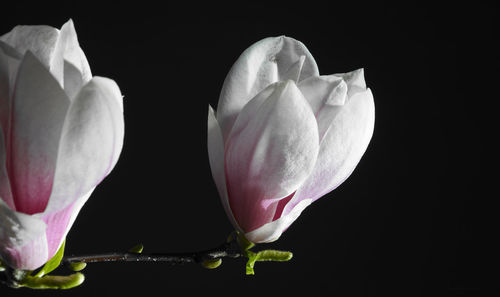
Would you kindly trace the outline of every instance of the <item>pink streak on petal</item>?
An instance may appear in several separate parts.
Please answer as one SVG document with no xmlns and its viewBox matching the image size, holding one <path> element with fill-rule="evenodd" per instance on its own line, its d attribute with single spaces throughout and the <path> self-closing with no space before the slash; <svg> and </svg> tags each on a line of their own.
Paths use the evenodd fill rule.
<svg viewBox="0 0 500 297">
<path fill-rule="evenodd" d="M 226 173 L 228 200 L 235 219 L 244 232 L 249 232 L 254 230 L 271 221 L 276 205 L 272 203 L 266 207 L 258 201 L 267 201 L 262 198 L 263 193 L 261 189 L 251 186 L 249 182 L 244 180 L 238 179 L 240 176 L 229 177 L 226 168 Z"/>
<path fill-rule="evenodd" d="M 66 234 L 67 229 L 73 210 L 76 201 L 56 212 L 44 215 L 42 219 L 47 225 L 46 234 L 48 246 L 48 251 L 49 259 L 56 253 L 60 245 Z"/>
<path fill-rule="evenodd" d="M 12 135 L 12 142 L 15 143 L 16 151 L 11 150 L 11 160 L 9 174 L 11 181 L 11 187 L 14 198 L 17 211 L 27 214 L 33 214 L 43 212 L 47 206 L 52 190 L 53 180 L 55 169 L 46 156 L 40 155 L 36 156 L 30 155 L 27 150 L 28 143 L 22 143 Z"/>
</svg>

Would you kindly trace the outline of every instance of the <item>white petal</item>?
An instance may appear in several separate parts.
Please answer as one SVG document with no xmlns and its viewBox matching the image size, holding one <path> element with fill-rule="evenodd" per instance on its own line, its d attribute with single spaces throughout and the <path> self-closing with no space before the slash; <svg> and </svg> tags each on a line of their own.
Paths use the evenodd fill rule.
<svg viewBox="0 0 500 297">
<path fill-rule="evenodd" d="M 207 129 L 208 127 L 207 136 L 207 142 L 210 166 L 213 178 L 215 182 L 225 211 L 231 223 L 237 230 L 241 232 L 241 229 L 236 222 L 229 204 L 227 192 L 224 168 L 224 146 L 221 131 L 216 119 L 214 111 L 210 105 L 209 107 Z"/>
<path fill-rule="evenodd" d="M 88 82 L 91 78 L 90 68 L 84 54 L 79 45 L 72 20 L 70 20 L 61 27 L 51 59 L 50 64 L 50 71 L 59 82 L 64 89 L 66 89 L 66 84 L 69 84 L 72 89 L 79 83 L 81 88 L 83 84 Z M 75 92 L 71 89 L 68 93 L 69 97 L 73 97 Z M 75 77 L 75 69 L 79 72 L 79 77 Z M 71 64 L 73 68 L 68 66 L 67 64 Z M 67 73 L 67 69 L 72 72 Z M 82 82 L 78 83 L 78 79 Z"/>
<path fill-rule="evenodd" d="M 63 85 L 63 58 L 62 54 L 63 48 L 60 44 L 59 30 L 49 26 L 42 25 L 38 26 L 16 26 L 8 33 L 0 37 L 0 39 L 14 48 L 22 55 L 29 51 L 34 54 L 39 61 L 44 65 L 46 69 L 50 70 L 53 75 L 62 87 Z"/>
<path fill-rule="evenodd" d="M 52 194 L 46 212 L 52 212 L 65 206 L 86 194 L 99 183 L 112 169 L 117 161 L 123 145 L 124 129 L 122 98 L 120 91 L 115 82 L 109 79 L 98 77 L 94 77 L 88 84 L 84 86 L 71 105 L 65 121 L 60 144 Z"/>
<path fill-rule="evenodd" d="M 2 41 L 0 41 L 0 74 L 2 82 L 2 85 L 0 85 L 0 100 L 6 99 L 5 95 L 12 99 L 12 94 L 16 80 L 17 72 L 23 56 L 17 52 L 14 48 Z M 5 104 L 0 101 L 0 122 L 2 117 L 2 113 L 6 112 L 11 108 L 5 108 Z"/>
<path fill-rule="evenodd" d="M 348 89 L 348 96 L 350 97 L 354 95 L 354 94 L 358 92 L 362 92 L 366 90 L 366 85 L 364 77 L 364 70 L 365 69 L 361 68 L 347 73 L 339 74 L 335 74 L 335 76 L 341 77 L 347 83 Z"/>
<path fill-rule="evenodd" d="M 1 40 L 1 36 L 0 39 L 0 51 L 1 51 L 6 55 L 13 59 L 18 60 L 22 60 L 24 53 L 22 54 L 12 46 L 5 42 Z"/>
<path fill-rule="evenodd" d="M 7 154 L 6 147 L 4 139 L 5 139 L 2 127 L 0 125 L 0 200 L 2 200 L 13 210 L 15 210 L 15 205 L 10 187 L 10 183 L 6 167 L 6 162 Z"/>
<path fill-rule="evenodd" d="M 85 83 L 82 76 L 81 72 L 72 64 L 64 60 L 64 89 L 70 100 L 73 100 L 81 89 Z"/>
<path fill-rule="evenodd" d="M 10 84 L 9 82 L 10 78 L 10 73 L 7 59 L 8 58 L 3 52 L 0 47 L 0 128 L 3 127 L 8 131 L 8 127 L 10 120 L 10 105 L 11 107 L 10 90 L 9 91 Z"/>
<path fill-rule="evenodd" d="M 31 51 L 48 70 L 50 67 L 53 55 L 59 35 L 59 31 L 55 28 L 43 25 L 37 26 L 20 26 L 15 27 L 8 33 L 0 37 L 0 40 L 8 44 L 17 50 L 23 56 L 27 50 Z"/>
<path fill-rule="evenodd" d="M 248 101 L 272 83 L 288 79 L 292 77 L 296 78 L 300 81 L 310 76 L 319 75 L 318 69 L 313 57 L 304 45 L 300 42 L 292 38 L 282 36 L 278 37 L 272 37 L 264 39 L 254 44 L 244 51 L 232 67 L 227 76 L 224 83 L 219 100 L 217 112 L 217 118 L 222 130 L 224 139 L 226 139 L 238 114 Z M 300 72 L 299 76 L 296 72 Z"/>
<path fill-rule="evenodd" d="M 71 19 L 63 25 L 61 29 L 61 36 L 66 35 L 65 45 L 63 57 L 66 62 L 72 64 L 81 73 L 83 82 L 86 83 L 92 78 L 91 70 L 85 55 L 79 44 L 73 22 Z"/>
<path fill-rule="evenodd" d="M 62 26 L 61 30 L 48 26 L 17 26 L 10 32 L 0 37 L 0 42 L 4 42 L 14 49 L 20 56 L 24 55 L 27 50 L 31 51 L 52 74 L 63 88 L 65 84 L 64 79 L 64 65 L 65 61 L 72 64 L 81 74 L 84 83 L 88 82 L 92 76 L 88 62 L 78 42 L 76 32 L 71 19 Z M 9 51 L 9 55 L 16 56 L 15 52 Z"/>
<path fill-rule="evenodd" d="M 357 93 L 348 100 L 338 113 L 332 123 L 320 146 L 320 149 L 316 165 L 312 173 L 306 182 L 297 191 L 292 199 L 286 206 L 283 212 L 285 214 L 289 213 L 297 203 L 304 199 L 311 199 L 314 201 L 333 190 L 349 177 L 365 152 L 373 133 L 375 113 L 372 93 L 369 88 L 366 91 Z"/>
<path fill-rule="evenodd" d="M 346 83 L 342 79 L 332 75 L 333 76 L 320 76 L 310 77 L 300 82 L 298 86 L 308 101 L 317 119 L 320 139 L 320 142 L 328 130 L 333 120 L 338 112 L 344 104 L 347 96 L 347 92 L 348 88 Z"/>
<path fill-rule="evenodd" d="M 1 41 L 0 42 L 0 114 L 0 125 L 3 126 L 5 131 L 9 131 L 10 123 L 9 114 L 11 106 L 11 101 L 13 90 L 14 90 L 15 80 L 17 73 L 22 57 L 18 52 L 9 45 Z"/>
<path fill-rule="evenodd" d="M 281 81 L 289 80 L 293 80 L 294 82 L 298 83 L 301 75 L 303 66 L 306 59 L 305 55 L 303 55 L 299 57 L 299 58 L 295 63 L 290 66 L 290 67 L 280 78 Z"/>
</svg>

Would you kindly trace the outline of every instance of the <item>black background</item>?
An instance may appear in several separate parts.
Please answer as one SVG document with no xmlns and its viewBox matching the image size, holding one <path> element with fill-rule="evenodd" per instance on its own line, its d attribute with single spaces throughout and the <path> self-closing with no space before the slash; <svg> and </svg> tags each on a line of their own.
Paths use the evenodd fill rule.
<svg viewBox="0 0 500 297">
<path fill-rule="evenodd" d="M 354 173 L 344 184 L 309 207 L 276 243 L 263 246 L 294 251 L 293 261 L 286 263 L 257 263 L 255 276 L 244 275 L 244 260 L 227 260 L 217 270 L 207 270 L 195 265 L 169 266 L 159 263 L 102 263 L 90 265 L 84 271 L 87 279 L 82 286 L 69 291 L 33 291 L 0 287 L 0 296 L 119 295 L 164 296 L 197 293 L 224 295 L 255 295 L 305 293 L 313 296 L 482 296 L 484 278 L 482 202 L 485 197 L 480 185 L 484 155 L 480 111 L 488 97 L 480 97 L 477 91 L 488 87 L 481 83 L 488 75 L 479 68 L 493 38 L 493 7 L 476 2 L 465 5 L 425 5 L 418 1 L 395 5 L 383 2 L 369 4 L 324 2 L 259 3 L 255 2 L 199 5 L 188 1 L 182 4 L 154 6 L 136 1 L 132 4 L 68 3 L 62 6 L 21 4 L 4 8 L 0 20 L 0 35 L 18 24 L 47 24 L 58 28 L 71 17 L 74 21 L 80 43 L 89 61 L 93 74 L 115 79 L 124 95 L 126 134 L 122 155 L 115 169 L 98 187 L 82 210 L 67 238 L 66 254 L 82 254 L 125 250 L 139 242 L 145 244 L 145 252 L 166 252 L 199 250 L 219 245 L 232 230 L 223 210 L 210 172 L 206 146 L 207 104 L 215 107 L 225 75 L 243 50 L 261 38 L 285 34 L 302 41 L 314 56 L 322 74 L 345 72 L 364 67 L 366 80 L 374 95 L 376 110 L 375 130 L 370 146 Z"/>
</svg>

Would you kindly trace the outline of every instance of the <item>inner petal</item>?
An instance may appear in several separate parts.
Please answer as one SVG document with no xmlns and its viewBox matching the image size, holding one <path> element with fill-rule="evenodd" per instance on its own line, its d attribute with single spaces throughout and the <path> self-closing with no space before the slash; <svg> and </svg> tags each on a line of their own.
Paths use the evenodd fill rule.
<svg viewBox="0 0 500 297">
<path fill-rule="evenodd" d="M 292 198 L 294 196 L 295 192 L 293 192 L 293 193 L 286 197 L 278 201 L 276 209 L 273 219 L 271 220 L 274 221 L 280 218 L 282 214 L 284 209 L 287 204 Z"/>
</svg>

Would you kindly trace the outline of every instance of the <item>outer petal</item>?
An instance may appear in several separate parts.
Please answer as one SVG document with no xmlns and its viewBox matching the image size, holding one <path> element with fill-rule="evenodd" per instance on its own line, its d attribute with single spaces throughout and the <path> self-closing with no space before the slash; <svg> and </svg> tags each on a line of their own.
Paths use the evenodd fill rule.
<svg viewBox="0 0 500 297">
<path fill-rule="evenodd" d="M 46 212 L 41 214 L 33 215 L 36 217 L 42 219 L 46 223 L 47 227 L 45 231 L 47 246 L 48 259 L 52 258 L 53 256 L 58 250 L 70 229 L 80 210 L 86 201 L 87 201 L 94 189 L 94 187 L 85 195 L 72 202 L 67 206 L 61 209 L 51 213 Z"/>
<path fill-rule="evenodd" d="M 6 168 L 6 158 L 7 156 L 5 143 L 4 139 L 5 139 L 2 127 L 0 125 L 0 198 L 7 206 L 13 210 L 16 210 L 15 205 L 12 193 L 10 187 L 10 183 Z"/>
<path fill-rule="evenodd" d="M 112 80 L 96 77 L 83 88 L 70 107 L 63 130 L 59 151 L 57 167 L 52 195 L 45 212 L 36 215 L 47 224 L 46 234 L 49 258 L 55 254 L 69 231 L 78 213 L 93 191 L 95 187 L 112 169 L 116 163 L 122 147 L 124 127 L 123 122 L 122 96 L 116 84 Z"/>
<path fill-rule="evenodd" d="M 43 264 L 48 260 L 47 245 L 45 234 L 46 224 L 41 220 L 28 215 L 11 210 L 0 198 L 0 256 L 9 266 L 20 269 L 34 270 Z"/>
<path fill-rule="evenodd" d="M 225 211 L 231 223 L 238 231 L 242 231 L 235 219 L 229 204 L 226 183 L 224 168 L 224 146 L 221 131 L 213 110 L 211 106 L 209 106 L 208 118 L 207 129 L 208 127 L 207 136 L 208 152 L 211 171 L 219 193 Z"/>
<path fill-rule="evenodd" d="M 52 213 L 62 209 L 86 194 L 98 184 L 112 169 L 117 161 L 123 145 L 124 129 L 122 98 L 120 91 L 115 82 L 109 79 L 98 77 L 94 77 L 88 84 L 84 86 L 69 108 L 64 124 L 58 153 L 57 166 L 51 198 L 45 213 Z"/>
<path fill-rule="evenodd" d="M 15 198 L 16 210 L 24 213 L 31 214 L 44 211 L 51 194 L 59 142 L 65 117 L 69 104 L 68 98 L 51 74 L 31 53 L 27 51 L 18 71 L 15 93 L 12 104 L 11 135 L 7 152 L 7 167 L 11 184 L 11 188 Z"/>
<path fill-rule="evenodd" d="M 10 130 L 10 117 L 11 103 L 12 93 L 14 88 L 15 80 L 20 61 L 22 57 L 17 51 L 7 44 L 1 41 L 0 42 L 0 124 L 3 128 L 5 132 Z"/>
<path fill-rule="evenodd" d="M 230 205 L 234 215 L 240 227 L 247 233 L 273 220 L 279 200 L 291 195 L 309 175 L 315 163 L 318 151 L 318 134 L 316 121 L 309 105 L 292 80 L 275 84 L 273 93 L 267 99 L 257 95 L 242 111 L 226 143 L 225 160 L 225 172 Z M 256 109 L 256 101 L 261 101 Z"/>
<path fill-rule="evenodd" d="M 3 47 L 5 44 L 0 41 L 0 199 L 4 201 L 11 209 L 15 210 L 15 206 L 10 188 L 10 184 L 6 168 L 7 150 L 5 136 L 7 134 L 3 131 L 9 131 L 10 123 L 10 113 L 11 103 L 9 86 L 10 88 L 10 81 L 11 71 L 10 62 L 14 59 L 5 54 Z"/>
<path fill-rule="evenodd" d="M 272 83 L 289 79 L 296 79 L 298 82 L 310 76 L 315 76 L 319 75 L 318 69 L 313 57 L 304 45 L 300 42 L 294 39 L 283 36 L 278 37 L 272 37 L 264 39 L 254 44 L 244 51 L 232 67 L 224 82 L 219 100 L 217 112 L 217 118 L 222 130 L 223 137 L 226 140 L 237 116 L 248 101 Z"/>
<path fill-rule="evenodd" d="M 314 170 L 306 182 L 305 182 L 286 206 L 283 212 L 284 215 L 291 213 L 298 203 L 305 199 L 311 199 L 314 201 L 331 191 L 341 184 L 352 172 L 360 160 L 366 149 L 373 133 L 375 115 L 373 97 L 369 89 L 365 91 L 356 93 L 349 99 L 337 114 L 321 143 L 317 162 Z"/>
</svg>

